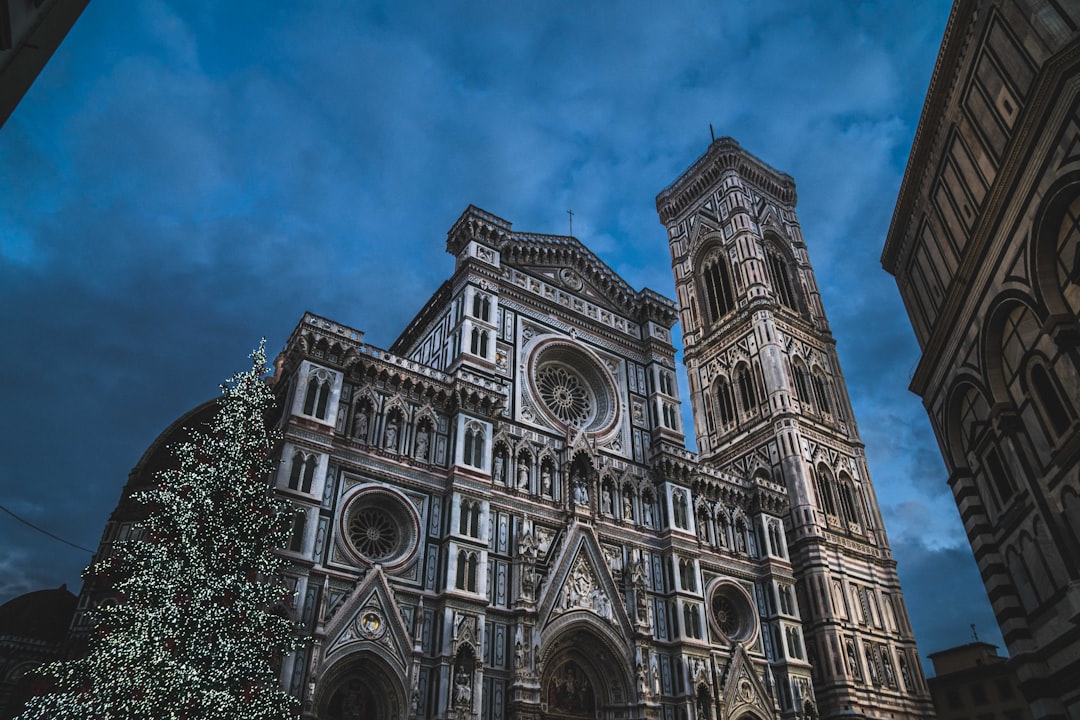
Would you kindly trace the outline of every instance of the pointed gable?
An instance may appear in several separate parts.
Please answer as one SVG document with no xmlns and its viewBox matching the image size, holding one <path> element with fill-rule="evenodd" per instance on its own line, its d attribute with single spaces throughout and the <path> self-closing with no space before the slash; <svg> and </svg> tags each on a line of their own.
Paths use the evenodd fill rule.
<svg viewBox="0 0 1080 720">
<path fill-rule="evenodd" d="M 755 672 L 752 662 L 744 647 L 736 642 L 731 658 L 722 672 L 720 700 L 726 707 L 725 716 L 734 717 L 740 713 L 742 709 L 756 708 L 763 711 L 767 717 L 772 717 L 775 703 L 771 689 L 766 688 Z"/>
<path fill-rule="evenodd" d="M 404 662 L 412 653 L 412 639 L 381 566 L 377 566 L 339 603 L 338 608 L 326 625 L 323 657 L 326 662 L 362 649 L 372 649 L 382 656 L 394 659 L 402 672 L 405 668 Z"/>
<path fill-rule="evenodd" d="M 607 561 L 593 531 L 589 526 L 577 523 L 571 529 L 562 553 L 554 562 L 552 571 L 539 605 L 539 626 L 544 627 L 563 615 L 574 612 L 584 612 L 616 629 L 624 638 L 630 636 L 633 628 L 625 606 L 623 595 L 615 584 L 609 571 Z"/>
</svg>

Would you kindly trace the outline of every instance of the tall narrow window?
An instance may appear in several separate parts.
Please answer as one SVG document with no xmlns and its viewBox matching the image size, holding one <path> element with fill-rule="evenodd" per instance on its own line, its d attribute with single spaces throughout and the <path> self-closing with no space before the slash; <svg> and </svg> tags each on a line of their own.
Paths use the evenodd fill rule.
<svg viewBox="0 0 1080 720">
<path fill-rule="evenodd" d="M 816 474 L 819 505 L 827 514 L 836 515 L 836 508 L 833 496 L 833 485 L 831 477 L 827 470 L 821 470 Z"/>
<path fill-rule="evenodd" d="M 483 467 L 484 447 L 484 429 L 479 425 L 471 424 L 466 427 L 464 442 L 463 453 L 463 460 L 465 464 L 478 468 Z"/>
<path fill-rule="evenodd" d="M 303 413 L 320 419 L 325 419 L 330 390 L 330 378 L 321 373 L 312 372 L 307 385 Z"/>
<path fill-rule="evenodd" d="M 487 296 L 477 293 L 473 295 L 473 308 L 472 315 L 475 317 L 484 321 L 488 321 L 490 314 L 490 302 Z"/>
<path fill-rule="evenodd" d="M 743 412 L 748 414 L 752 412 L 756 409 L 757 401 L 757 396 L 752 376 L 747 366 L 743 365 L 737 372 L 737 382 L 739 389 L 739 393 Z"/>
<path fill-rule="evenodd" d="M 800 359 L 796 359 L 793 368 L 793 373 L 797 396 L 807 410 L 812 408 L 812 400 L 810 392 L 810 385 L 809 374 L 805 365 Z"/>
<path fill-rule="evenodd" d="M 1071 423 L 1071 419 L 1068 412 L 1059 395 L 1056 385 L 1043 365 L 1035 362 L 1031 367 L 1031 384 L 1035 395 L 1053 431 L 1054 435 L 1059 437 L 1067 431 Z"/>
<path fill-rule="evenodd" d="M 828 397 L 828 387 L 823 375 L 820 371 L 815 371 L 812 376 L 812 379 L 817 406 L 822 414 L 831 414 L 831 404 Z"/>
<path fill-rule="evenodd" d="M 297 508 L 294 513 L 292 519 L 288 549 L 293 552 L 302 552 L 304 536 L 306 528 L 307 514 L 302 510 Z"/>
<path fill-rule="evenodd" d="M 718 254 L 707 260 L 704 269 L 705 291 L 710 320 L 716 322 L 734 308 L 734 295 L 727 263 L 722 255 Z"/>
<path fill-rule="evenodd" d="M 1016 490 L 1015 484 L 1011 476 L 1007 471 L 996 448 L 989 448 L 985 457 L 985 465 L 992 485 L 995 491 L 999 504 L 1002 508 L 1010 501 Z"/>
<path fill-rule="evenodd" d="M 766 253 L 768 270 L 770 275 L 770 279 L 778 300 L 782 304 L 790 309 L 795 309 L 794 298 L 789 278 L 786 262 L 776 252 L 768 251 Z"/>
<path fill-rule="evenodd" d="M 716 393 L 719 410 L 721 425 L 726 426 L 732 424 L 736 418 L 732 392 L 728 381 L 724 378 L 720 378 L 717 382 L 716 389 Z"/>
</svg>

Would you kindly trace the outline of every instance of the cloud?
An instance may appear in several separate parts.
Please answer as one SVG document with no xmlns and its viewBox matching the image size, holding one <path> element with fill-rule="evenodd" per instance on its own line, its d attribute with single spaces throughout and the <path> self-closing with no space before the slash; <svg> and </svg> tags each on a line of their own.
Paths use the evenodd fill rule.
<svg viewBox="0 0 1080 720">
<path fill-rule="evenodd" d="M 665 234 L 655 215 L 654 197 L 706 149 L 710 125 L 797 180 L 800 217 L 900 563 L 920 568 L 909 606 L 938 607 L 926 584 L 933 562 L 957 563 L 958 525 L 923 409 L 904 388 L 918 352 L 894 285 L 877 263 L 948 4 L 692 2 L 678 7 L 631 1 L 619 7 L 563 2 L 542 5 L 321 3 L 273 5 L 155 0 L 132 9 L 104 1 L 91 4 L 0 134 L 0 320 L 9 331 L 0 352 L 0 386 L 7 411 L 0 423 L 0 501 L 33 510 L 34 519 L 83 545 L 94 546 L 128 472 L 153 438 L 181 413 L 210 397 L 263 334 L 278 348 L 306 309 L 365 330 L 371 343 L 387 347 L 454 267 L 444 250 L 445 231 L 470 202 L 501 215 L 525 232 L 565 233 L 572 208 L 575 234 L 633 285 L 674 293 Z M 0 599 L 29 583 L 76 585 L 85 559 L 33 534 L 12 536 L 6 568 L 22 580 L 0 587 Z M 919 536 L 918 514 L 936 523 Z M 947 629 L 924 621 L 928 633 Z"/>
</svg>

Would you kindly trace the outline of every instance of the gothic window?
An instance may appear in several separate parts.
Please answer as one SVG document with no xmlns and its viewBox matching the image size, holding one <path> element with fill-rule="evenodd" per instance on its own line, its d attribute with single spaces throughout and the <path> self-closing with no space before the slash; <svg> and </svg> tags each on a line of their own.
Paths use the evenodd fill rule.
<svg viewBox="0 0 1080 720">
<path fill-rule="evenodd" d="M 1054 435 L 1060 438 L 1069 428 L 1072 422 L 1070 415 L 1063 402 L 1056 382 L 1041 362 L 1032 362 L 1029 370 L 1031 385 L 1036 399 L 1042 410 L 1042 414 L 1047 421 Z"/>
<path fill-rule="evenodd" d="M 490 313 L 490 301 L 488 297 L 478 292 L 473 294 L 473 302 L 472 315 L 477 318 L 484 321 L 489 321 Z"/>
<path fill-rule="evenodd" d="M 331 379 L 328 373 L 322 370 L 310 370 L 303 409 L 303 414 L 325 420 L 331 385 Z"/>
<path fill-rule="evenodd" d="M 798 398 L 803 404 L 804 409 L 811 410 L 813 407 L 810 391 L 810 382 L 809 373 L 804 362 L 799 358 L 795 358 L 793 365 L 793 373 L 796 392 Z"/>
<path fill-rule="evenodd" d="M 780 557 L 785 557 L 783 544 L 777 523 L 771 522 L 768 527 L 770 550 L 770 554 Z"/>
<path fill-rule="evenodd" d="M 778 589 L 781 612 L 788 615 L 795 615 L 793 597 L 792 586 L 785 584 L 779 584 Z"/>
<path fill-rule="evenodd" d="M 309 493 L 312 487 L 314 475 L 318 462 L 317 455 L 307 455 L 297 450 L 292 456 L 291 469 L 288 485 L 289 490 L 298 490 L 305 493 Z"/>
<path fill-rule="evenodd" d="M 707 432 L 711 433 L 715 432 L 715 424 L 712 406 L 712 399 L 709 393 L 706 391 L 703 398 L 703 405 L 707 428 Z"/>
<path fill-rule="evenodd" d="M 483 427 L 475 423 L 469 423 L 466 427 L 464 441 L 463 460 L 465 464 L 474 467 L 479 468 L 483 467 L 485 436 L 485 431 Z"/>
<path fill-rule="evenodd" d="M 755 411 L 757 406 L 757 396 L 754 381 L 748 366 L 744 364 L 736 368 L 736 383 L 738 387 L 742 413 L 749 414 Z"/>
<path fill-rule="evenodd" d="M 1029 572 L 1019 552 L 1014 548 L 1009 548 L 1006 552 L 1006 563 L 1012 580 L 1013 588 L 1025 610 L 1029 613 L 1034 611 L 1039 606 L 1039 601 L 1034 591 L 1034 586 Z"/>
<path fill-rule="evenodd" d="M 716 322 L 734 308 L 735 301 L 728 264 L 722 253 L 718 252 L 711 256 L 704 264 L 702 274 L 704 278 L 706 303 L 710 322 Z"/>
<path fill-rule="evenodd" d="M 662 406 L 663 422 L 664 426 L 674 430 L 678 430 L 677 412 L 673 406 L 665 402 Z"/>
<path fill-rule="evenodd" d="M 470 352 L 474 355 L 486 358 L 488 349 L 488 332 L 474 327 L 471 332 Z"/>
<path fill-rule="evenodd" d="M 679 563 L 680 583 L 683 590 L 697 592 L 696 573 L 693 561 L 686 559 L 681 559 Z"/>
<path fill-rule="evenodd" d="M 796 308 L 786 261 L 776 252 L 771 249 L 767 249 L 765 254 L 767 267 L 773 288 L 780 303 L 792 310 Z"/>
<path fill-rule="evenodd" d="M 732 389 L 726 378 L 722 377 L 716 381 L 716 396 L 721 426 L 725 427 L 734 423 L 736 418 Z"/>
<path fill-rule="evenodd" d="M 841 473 L 838 485 L 841 515 L 845 523 L 849 524 L 858 524 L 858 516 L 856 510 L 856 506 L 852 494 L 851 480 L 846 473 Z"/>
<path fill-rule="evenodd" d="M 830 515 L 837 515 L 834 497 L 833 483 L 830 472 L 824 467 L 820 467 L 815 475 L 816 485 L 819 507 L 826 513 Z"/>
<path fill-rule="evenodd" d="M 800 634 L 798 628 L 792 627 L 786 627 L 785 632 L 787 643 L 789 657 L 796 659 L 802 659 L 803 655 L 803 651 Z"/>
<path fill-rule="evenodd" d="M 477 586 L 478 558 L 476 553 L 463 550 L 459 550 L 457 561 L 457 570 L 455 587 L 469 592 L 477 592 Z"/>
<path fill-rule="evenodd" d="M 829 398 L 829 392 L 828 383 L 820 369 L 815 368 L 811 378 L 817 407 L 823 415 L 828 415 L 832 413 L 832 408 Z"/>
<path fill-rule="evenodd" d="M 660 391 L 665 394 L 671 396 L 675 396 L 673 376 L 668 370 L 660 369 L 658 370 Z"/>
<path fill-rule="evenodd" d="M 698 606 L 694 604 L 688 603 L 683 606 L 684 624 L 684 629 L 687 636 L 693 638 L 700 639 L 702 635 L 700 618 Z"/>
<path fill-rule="evenodd" d="M 480 527 L 480 502 L 467 499 L 462 499 L 459 518 L 459 534 L 477 538 L 479 537 Z"/>
<path fill-rule="evenodd" d="M 675 522 L 676 526 L 682 529 L 688 529 L 687 503 L 685 493 L 681 490 L 674 492 L 673 502 L 675 517 Z"/>
</svg>

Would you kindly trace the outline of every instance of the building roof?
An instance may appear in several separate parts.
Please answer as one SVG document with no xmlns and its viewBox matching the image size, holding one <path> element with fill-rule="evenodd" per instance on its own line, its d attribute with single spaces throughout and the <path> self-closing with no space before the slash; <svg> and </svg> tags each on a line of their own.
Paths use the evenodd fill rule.
<svg viewBox="0 0 1080 720">
<path fill-rule="evenodd" d="M 61 642 L 66 637 L 78 598 L 63 585 L 58 588 L 34 591 L 11 599 L 0 607 L 0 637 L 7 637 L 39 640 L 49 642 Z"/>
</svg>

